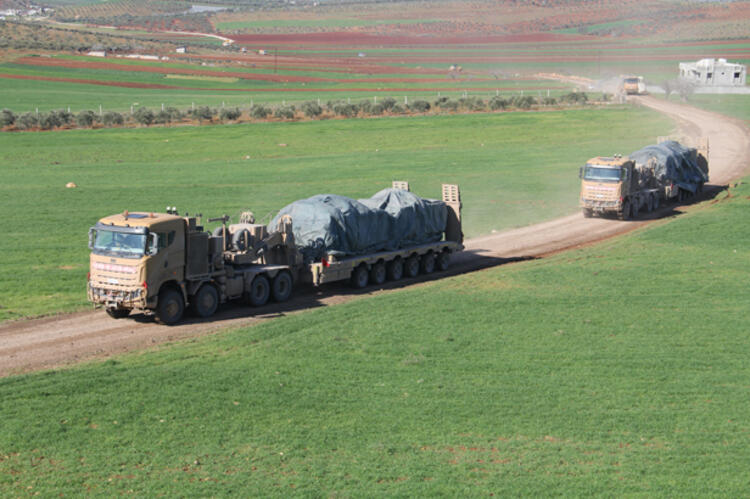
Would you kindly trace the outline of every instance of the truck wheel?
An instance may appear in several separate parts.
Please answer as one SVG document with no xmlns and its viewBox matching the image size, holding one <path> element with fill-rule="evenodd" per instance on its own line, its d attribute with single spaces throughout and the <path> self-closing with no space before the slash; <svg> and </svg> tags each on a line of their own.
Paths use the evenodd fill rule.
<svg viewBox="0 0 750 499">
<path fill-rule="evenodd" d="M 270 285 L 267 277 L 263 274 L 259 274 L 252 281 L 248 294 L 248 301 L 251 306 L 258 307 L 266 304 L 270 295 Z"/>
<path fill-rule="evenodd" d="M 678 193 L 677 197 L 678 203 L 683 203 L 685 200 L 685 192 L 683 189 L 679 188 L 678 189 Z"/>
<path fill-rule="evenodd" d="M 593 215 L 593 210 L 588 208 L 583 208 L 582 211 L 583 217 L 586 218 L 591 218 Z"/>
<path fill-rule="evenodd" d="M 660 200 L 659 195 L 654 195 L 653 198 L 653 210 L 658 210 L 660 205 Z"/>
<path fill-rule="evenodd" d="M 158 304 L 155 312 L 157 321 L 166 325 L 172 325 L 176 323 L 182 318 L 184 311 L 184 302 L 182 294 L 174 288 L 166 288 L 159 293 Z"/>
<path fill-rule="evenodd" d="M 370 273 L 370 280 L 373 284 L 377 285 L 381 285 L 386 279 L 386 268 L 384 262 L 379 262 L 372 266 Z"/>
<path fill-rule="evenodd" d="M 215 287 L 211 284 L 203 284 L 191 300 L 191 309 L 194 314 L 202 318 L 206 318 L 212 316 L 217 310 L 219 303 L 219 296 Z"/>
<path fill-rule="evenodd" d="M 288 300 L 292 292 L 293 284 L 293 280 L 291 274 L 287 271 L 284 270 L 279 272 L 273 280 L 272 285 L 272 295 L 275 302 L 283 302 Z"/>
<path fill-rule="evenodd" d="M 450 265 L 450 258 L 451 256 L 449 251 L 442 251 L 438 256 L 436 260 L 436 266 L 440 271 L 444 271 L 448 269 Z"/>
<path fill-rule="evenodd" d="M 638 202 L 635 202 L 631 204 L 632 216 L 633 219 L 637 218 L 639 214 L 639 206 Z"/>
<path fill-rule="evenodd" d="M 400 280 L 403 276 L 404 272 L 404 265 L 403 260 L 399 257 L 398 257 L 387 264 L 387 278 L 392 281 Z"/>
<path fill-rule="evenodd" d="M 424 274 L 432 273 L 435 269 L 435 254 L 431 251 L 422 256 L 421 261 L 421 269 Z"/>
<path fill-rule="evenodd" d="M 404 270 L 404 274 L 408 277 L 415 277 L 419 274 L 420 264 L 419 257 L 416 255 L 412 255 L 406 259 Z"/>
<path fill-rule="evenodd" d="M 631 204 L 629 200 L 626 200 L 622 202 L 621 210 L 618 215 L 621 220 L 629 220 L 631 215 Z"/>
<path fill-rule="evenodd" d="M 653 196 L 649 194 L 646 201 L 646 211 L 649 213 L 653 211 Z"/>
<path fill-rule="evenodd" d="M 353 270 L 351 275 L 350 282 L 351 286 L 357 289 L 360 289 L 366 287 L 368 282 L 369 277 L 369 273 L 367 268 L 365 264 L 361 264 Z"/>
<path fill-rule="evenodd" d="M 106 313 L 111 317 L 115 319 L 119 319 L 127 317 L 130 313 L 130 309 L 114 308 L 107 308 Z"/>
</svg>

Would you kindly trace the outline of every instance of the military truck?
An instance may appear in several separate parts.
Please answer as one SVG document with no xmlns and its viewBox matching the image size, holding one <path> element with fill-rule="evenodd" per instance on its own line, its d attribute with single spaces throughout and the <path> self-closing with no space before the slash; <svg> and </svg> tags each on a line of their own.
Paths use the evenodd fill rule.
<svg viewBox="0 0 750 499">
<path fill-rule="evenodd" d="M 639 76 L 627 76 L 623 78 L 621 86 L 624 94 L 628 95 L 642 95 L 646 94 L 646 86 L 643 77 Z"/>
<path fill-rule="evenodd" d="M 703 189 L 703 185 L 708 179 L 708 140 L 703 138 L 699 148 L 687 148 L 674 141 L 666 140 L 634 152 L 625 157 L 619 155 L 592 158 L 578 171 L 581 179 L 580 205 L 584 217 L 591 217 L 596 214 L 612 214 L 623 220 L 635 218 L 642 212 L 650 212 L 658 208 L 661 203 L 674 200 L 680 203 Z"/>
<path fill-rule="evenodd" d="M 100 219 L 89 231 L 90 263 L 87 291 L 89 301 L 105 310 L 113 319 L 125 318 L 135 309 L 154 314 L 158 322 L 170 325 L 180 321 L 187 306 L 197 317 L 208 317 L 214 314 L 221 303 L 237 299 L 255 307 L 262 306 L 272 299 L 277 302 L 287 301 L 298 283 L 320 284 L 348 279 L 354 287 L 363 287 L 370 283 L 378 285 L 387 280 L 397 280 L 448 268 L 451 254 L 463 249 L 462 241 L 460 192 L 457 185 L 443 184 L 443 200 L 447 209 L 444 229 L 437 241 L 354 255 L 326 253 L 316 261 L 306 261 L 295 243 L 293 221 L 289 215 L 281 216 L 274 227 L 254 223 L 252 215 L 242 215 L 238 224 L 228 224 L 229 216 L 208 219 L 209 223 L 222 223 L 210 234 L 201 224 L 202 216 L 179 216 L 175 208 L 168 208 L 165 213 L 127 211 Z M 407 182 L 394 182 L 394 188 L 409 190 Z"/>
</svg>

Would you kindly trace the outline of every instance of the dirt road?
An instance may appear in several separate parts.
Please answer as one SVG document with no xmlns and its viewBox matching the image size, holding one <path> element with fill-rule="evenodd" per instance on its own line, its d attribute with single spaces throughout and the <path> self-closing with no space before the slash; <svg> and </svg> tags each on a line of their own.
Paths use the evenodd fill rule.
<svg viewBox="0 0 750 499">
<path fill-rule="evenodd" d="M 88 359 L 101 358 L 193 336 L 206 334 L 230 327 L 249 325 L 283 315 L 321 306 L 327 306 L 351 300 L 359 296 L 379 293 L 414 283 L 408 279 L 379 289 L 363 292 L 354 292 L 342 285 L 328 286 L 322 291 L 310 288 L 301 291 L 288 303 L 255 309 L 238 306 L 223 307 L 219 314 L 209 321 L 188 321 L 178 326 L 168 327 L 155 324 L 149 317 L 138 315 L 122 320 L 113 320 L 102 311 L 90 311 L 41 319 L 11 322 L 0 326 L 0 376 L 65 365 Z M 465 252 L 456 257 L 450 273 L 457 274 L 522 259 L 535 257 L 605 239 L 647 224 L 650 220 L 627 222 L 594 218 L 585 220 L 580 213 L 535 225 L 468 240 Z M 650 97 L 636 97 L 634 101 L 671 116 L 676 122 L 683 138 L 695 141 L 703 135 L 710 138 L 711 185 L 724 185 L 750 171 L 750 132 L 743 123 L 712 113 Z M 660 215 L 669 214 L 663 210 Z"/>
</svg>

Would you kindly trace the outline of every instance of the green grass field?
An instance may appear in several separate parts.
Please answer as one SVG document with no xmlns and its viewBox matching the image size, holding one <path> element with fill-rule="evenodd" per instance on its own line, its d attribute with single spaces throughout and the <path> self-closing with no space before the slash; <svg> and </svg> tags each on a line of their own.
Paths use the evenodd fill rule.
<svg viewBox="0 0 750 499">
<path fill-rule="evenodd" d="M 103 62 L 120 66 L 124 70 L 108 69 L 52 67 L 8 62 L 0 64 L 0 74 L 38 78 L 54 78 L 60 81 L 29 80 L 0 77 L 0 109 L 6 108 L 18 113 L 67 109 L 76 112 L 88 109 L 128 112 L 133 105 L 158 108 L 162 105 L 188 109 L 194 106 L 238 106 L 247 108 L 256 103 L 279 105 L 306 101 L 351 100 L 355 102 L 364 99 L 391 97 L 434 101 L 439 95 L 460 98 L 465 93 L 488 100 L 497 94 L 508 96 L 524 92 L 537 98 L 546 96 L 551 87 L 550 95 L 557 96 L 572 90 L 562 83 L 516 77 L 494 80 L 459 77 L 455 79 L 448 77 L 447 66 L 445 75 L 377 74 L 340 73 L 325 71 L 273 69 L 273 58 L 262 67 L 213 66 L 205 67 L 195 64 L 154 62 L 111 58 Z M 283 78 L 306 77 L 344 80 L 303 82 L 287 81 L 265 81 L 240 78 L 223 81 L 209 78 L 228 72 L 251 75 L 262 74 Z M 191 78 L 187 75 L 167 74 L 173 68 L 181 70 L 210 71 L 217 73 L 206 78 Z M 59 56 L 55 58 L 96 64 L 103 61 L 92 57 Z M 117 86 L 118 83 L 167 86 L 176 88 L 132 88 Z M 153 72 L 130 70 L 134 66 L 161 69 L 165 72 Z M 370 81 L 395 77 L 398 81 Z M 422 82 L 419 78 L 438 80 Z M 404 78 L 418 81 L 400 81 Z"/>
<path fill-rule="evenodd" d="M 6 229 L 0 245 L 4 265 L 0 266 L 0 320 L 74 309 L 85 305 L 84 284 L 88 265 L 87 230 L 101 217 L 127 209 L 163 211 L 167 205 L 213 218 L 225 213 L 235 216 L 249 208 L 260 217 L 273 214 L 289 202 L 323 192 L 366 198 L 395 180 L 409 180 L 415 193 L 428 197 L 439 197 L 441 182 L 459 183 L 463 193 L 465 230 L 468 237 L 545 220 L 577 210 L 578 166 L 591 156 L 632 151 L 670 131 L 671 124 L 661 116 L 644 109 L 616 108 L 552 112 L 507 113 L 170 128 L 81 130 L 58 132 L 0 134 L 0 169 L 4 180 L 0 190 L 0 206 Z M 67 182 L 75 182 L 79 188 L 65 189 Z"/>
<path fill-rule="evenodd" d="M 699 94 L 695 94 L 689 97 L 688 104 L 701 108 L 746 121 L 750 121 L 750 95 L 731 95 L 729 94 L 723 95 Z M 678 101 L 679 97 L 672 95 L 671 100 Z"/>
<path fill-rule="evenodd" d="M 750 486 L 747 470 L 750 403 L 747 323 L 750 234 L 743 230 L 750 207 L 750 186 L 746 184 L 685 214 L 600 245 L 536 261 L 507 265 L 286 317 L 252 327 L 65 370 L 0 379 L 3 424 L 0 428 L 0 489 L 12 496 L 31 494 L 159 495 L 466 496 L 743 496 Z"/>
</svg>

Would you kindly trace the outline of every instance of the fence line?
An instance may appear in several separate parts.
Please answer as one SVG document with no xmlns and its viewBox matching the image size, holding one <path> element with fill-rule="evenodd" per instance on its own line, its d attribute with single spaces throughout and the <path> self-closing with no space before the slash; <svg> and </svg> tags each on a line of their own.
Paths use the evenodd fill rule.
<svg viewBox="0 0 750 499">
<path fill-rule="evenodd" d="M 378 98 L 383 99 L 393 98 L 398 99 L 402 96 L 404 104 L 419 100 L 425 100 L 431 103 L 431 99 L 440 99 L 444 97 L 457 99 L 478 98 L 489 100 L 495 97 L 512 97 L 516 95 L 523 97 L 528 95 L 540 99 L 552 96 L 552 91 L 547 88 L 531 92 L 521 89 L 514 91 L 496 89 L 488 91 L 469 91 L 465 90 L 448 92 L 440 91 L 430 94 L 412 92 L 408 95 L 373 95 L 372 100 L 373 104 L 378 104 Z M 329 102 L 343 102 L 356 104 L 371 98 L 363 96 L 354 97 L 346 96 L 346 97 L 323 99 L 319 97 L 314 97 L 289 101 L 285 98 L 280 101 L 269 100 L 257 104 L 272 108 L 285 107 L 289 105 L 298 106 L 306 102 L 316 102 L 320 107 Z M 128 108 L 114 107 L 108 110 L 103 103 L 82 107 L 76 111 L 71 105 L 56 106 L 41 112 L 59 111 L 64 109 L 73 114 L 83 111 L 90 111 L 98 108 L 98 115 L 102 116 L 105 112 L 116 112 L 121 113 L 128 112 Z M 196 105 L 196 101 L 192 101 L 189 107 L 193 112 L 196 108 L 205 107 L 223 109 L 230 107 L 246 111 L 252 109 L 256 104 L 252 97 L 244 106 L 242 102 L 227 104 L 226 99 L 220 102 Z M 129 114 L 133 115 L 136 110 L 141 107 L 152 109 L 159 106 L 163 112 L 167 107 L 186 109 L 180 104 L 170 104 L 162 102 L 148 105 L 136 103 L 129 105 Z M 33 111 L 37 117 L 41 114 L 38 105 Z M 24 114 L 29 111 L 16 111 L 10 110 L 19 115 Z M 567 93 L 561 90 L 561 94 Z"/>
</svg>

